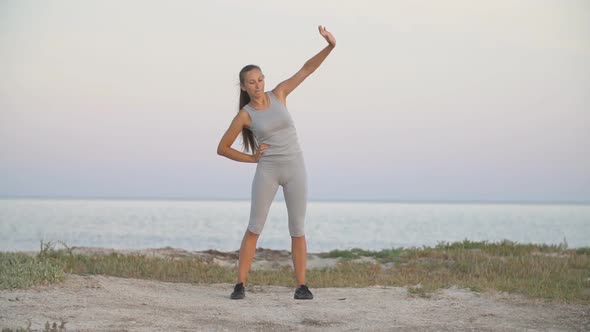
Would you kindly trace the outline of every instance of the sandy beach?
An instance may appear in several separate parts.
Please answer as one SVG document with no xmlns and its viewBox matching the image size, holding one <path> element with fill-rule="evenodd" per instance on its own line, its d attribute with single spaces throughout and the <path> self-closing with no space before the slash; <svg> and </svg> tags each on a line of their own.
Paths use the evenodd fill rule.
<svg viewBox="0 0 590 332">
<path fill-rule="evenodd" d="M 514 294 L 494 292 L 476 292 L 455 287 L 439 290 L 427 298 L 410 293 L 407 287 L 391 287 L 375 286 L 363 288 L 312 288 L 316 299 L 309 301 L 298 301 L 293 299 L 294 288 L 275 286 L 247 286 L 247 299 L 237 301 L 229 299 L 233 284 L 205 284 L 175 283 L 95 275 L 66 274 L 65 281 L 55 284 L 35 286 L 27 290 L 0 290 L 0 328 L 26 328 L 30 319 L 32 330 L 42 330 L 46 322 L 65 322 L 66 331 L 277 331 L 511 331 L 579 331 L 590 330 L 590 307 L 583 305 L 551 303 Z M 235 263 L 235 253 L 223 253 L 212 251 L 190 253 L 179 249 L 164 248 L 141 251 L 158 255 L 198 255 L 222 265 Z M 254 268 L 275 268 L 289 263 L 289 253 L 281 251 L 259 250 Z M 325 259 L 310 253 L 310 268 L 335 264 L 335 259 Z M 78 252 L 105 254 L 114 251 L 110 249 L 74 248 Z"/>
</svg>

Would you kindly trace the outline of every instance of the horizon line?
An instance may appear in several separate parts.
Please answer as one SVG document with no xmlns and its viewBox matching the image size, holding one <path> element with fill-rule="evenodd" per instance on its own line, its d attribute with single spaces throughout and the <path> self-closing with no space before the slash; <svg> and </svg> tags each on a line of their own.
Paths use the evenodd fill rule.
<svg viewBox="0 0 590 332">
<path fill-rule="evenodd" d="M 436 199 L 405 199 L 383 198 L 375 198 L 371 199 L 367 198 L 314 198 L 307 201 L 310 202 L 354 202 L 393 203 L 452 204 L 528 204 L 551 205 L 563 204 L 564 205 L 590 205 L 590 200 L 499 200 L 495 199 L 485 200 L 475 200 L 453 199 L 446 200 Z M 27 199 L 82 200 L 141 200 L 166 201 L 170 200 L 185 201 L 250 201 L 249 197 L 236 198 L 208 197 L 210 198 L 196 197 L 153 197 L 131 196 L 56 196 L 31 195 L 14 196 L 0 195 L 0 199 Z M 284 202 L 284 199 L 275 199 L 273 201 Z"/>
</svg>

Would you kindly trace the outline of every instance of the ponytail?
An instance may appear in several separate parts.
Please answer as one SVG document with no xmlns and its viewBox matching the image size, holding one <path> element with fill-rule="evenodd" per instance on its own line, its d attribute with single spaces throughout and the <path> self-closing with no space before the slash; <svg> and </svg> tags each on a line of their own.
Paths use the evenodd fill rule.
<svg viewBox="0 0 590 332">
<path fill-rule="evenodd" d="M 242 128 L 242 139 L 245 153 L 251 150 L 254 154 L 258 149 L 258 144 L 252 131 L 247 128 Z M 240 92 L 238 113 L 246 105 L 250 102 L 250 98 L 247 92 L 240 88 Z M 249 71 L 255 69 L 261 70 L 258 66 L 254 65 L 247 65 L 240 71 L 239 76 L 240 86 L 244 84 L 245 74 Z"/>
<path fill-rule="evenodd" d="M 244 147 L 244 152 L 249 152 L 250 150 L 254 153 L 258 149 L 258 145 L 254 136 L 253 132 L 248 128 L 242 128 L 242 139 Z M 250 98 L 247 92 L 240 89 L 240 96 L 239 107 L 238 111 L 242 109 L 246 105 L 250 102 Z"/>
</svg>

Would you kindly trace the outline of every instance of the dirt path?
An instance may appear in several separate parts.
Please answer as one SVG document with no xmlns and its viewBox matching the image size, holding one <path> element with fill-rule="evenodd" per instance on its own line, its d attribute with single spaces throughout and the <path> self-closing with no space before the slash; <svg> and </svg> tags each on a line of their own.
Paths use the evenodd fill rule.
<svg viewBox="0 0 590 332">
<path fill-rule="evenodd" d="M 293 299 L 293 289 L 275 286 L 253 287 L 247 289 L 247 298 L 239 301 L 229 300 L 228 296 L 234 286 L 229 284 L 199 285 L 184 283 L 174 283 L 103 276 L 68 275 L 63 283 L 22 290 L 0 291 L 0 328 L 26 327 L 28 318 L 32 321 L 31 329 L 42 330 L 46 321 L 59 323 L 61 318 L 66 320 L 66 331 L 192 331 L 199 330 L 232 331 L 236 330 L 311 331 L 388 331 L 392 330 L 421 331 L 463 331 L 467 330 L 488 331 L 511 331 L 516 330 L 539 331 L 590 331 L 590 310 L 589 306 L 549 304 L 515 295 L 486 293 L 482 294 L 455 288 L 441 290 L 429 298 L 415 297 L 400 287 L 338 288 L 312 289 L 316 298 L 311 301 L 297 301 Z"/>
</svg>

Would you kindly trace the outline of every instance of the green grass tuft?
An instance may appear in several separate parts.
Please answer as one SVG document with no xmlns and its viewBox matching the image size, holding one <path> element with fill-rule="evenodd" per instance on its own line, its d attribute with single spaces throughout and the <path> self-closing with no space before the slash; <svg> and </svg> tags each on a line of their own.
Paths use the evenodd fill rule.
<svg viewBox="0 0 590 332">
<path fill-rule="evenodd" d="M 0 289 L 27 288 L 38 284 L 62 281 L 64 278 L 64 272 L 60 265 L 40 258 L 32 257 L 23 253 L 14 253 L 0 252 Z"/>
</svg>

